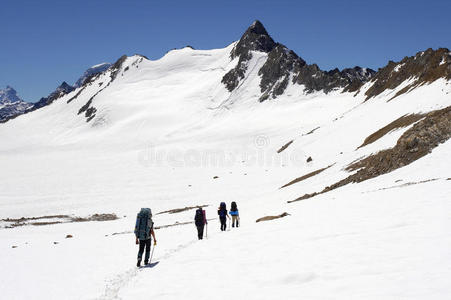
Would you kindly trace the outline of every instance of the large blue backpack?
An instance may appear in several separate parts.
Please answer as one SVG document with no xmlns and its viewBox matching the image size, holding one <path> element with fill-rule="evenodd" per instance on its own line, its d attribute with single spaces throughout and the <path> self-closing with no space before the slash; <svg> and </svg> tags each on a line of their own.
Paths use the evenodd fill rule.
<svg viewBox="0 0 451 300">
<path fill-rule="evenodd" d="M 153 227 L 152 214 L 151 209 L 149 208 L 141 208 L 140 212 L 137 215 L 136 223 L 134 232 L 136 237 L 140 240 L 145 240 L 149 239 L 151 235 L 151 231 Z"/>
</svg>

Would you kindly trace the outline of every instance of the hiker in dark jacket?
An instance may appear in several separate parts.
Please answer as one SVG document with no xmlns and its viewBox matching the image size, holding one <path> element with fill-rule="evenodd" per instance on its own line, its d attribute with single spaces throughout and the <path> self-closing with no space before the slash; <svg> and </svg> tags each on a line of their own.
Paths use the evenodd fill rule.
<svg viewBox="0 0 451 300">
<path fill-rule="evenodd" d="M 225 231 L 227 227 L 227 222 L 226 218 L 230 218 L 228 215 L 225 202 L 221 202 L 220 205 L 220 207 L 218 209 L 218 213 L 221 225 L 221 231 Z"/>
<path fill-rule="evenodd" d="M 139 250 L 137 260 L 137 266 L 140 267 L 143 253 L 145 249 L 145 256 L 144 263 L 146 266 L 149 262 L 151 243 L 151 236 L 154 240 L 154 247 L 157 242 L 155 236 L 153 228 L 152 213 L 150 208 L 141 208 L 141 209 L 137 216 L 135 228 L 134 232 L 136 237 L 136 244 L 139 244 Z"/>
<path fill-rule="evenodd" d="M 194 220 L 197 228 L 198 234 L 198 238 L 199 240 L 203 239 L 204 226 L 207 224 L 206 213 L 200 206 L 196 211 Z"/>
<path fill-rule="evenodd" d="M 236 202 L 232 202 L 231 204 L 231 208 L 229 213 L 232 217 L 232 227 L 235 227 L 235 223 L 237 228 L 238 226 L 239 228 L 239 213 Z"/>
</svg>

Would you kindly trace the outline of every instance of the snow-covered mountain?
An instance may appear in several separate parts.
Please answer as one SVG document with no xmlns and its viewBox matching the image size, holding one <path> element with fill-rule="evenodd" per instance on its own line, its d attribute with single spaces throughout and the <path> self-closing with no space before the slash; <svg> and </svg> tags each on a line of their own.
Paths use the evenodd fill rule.
<svg viewBox="0 0 451 300">
<path fill-rule="evenodd" d="M 16 115 L 21 114 L 31 107 L 33 105 L 27 102 L 26 102 L 20 98 L 17 94 L 16 90 L 9 86 L 4 89 L 0 89 L 0 123 L 6 121 L 11 117 Z"/>
<path fill-rule="evenodd" d="M 102 63 L 93 66 L 86 70 L 82 76 L 75 82 L 74 87 L 76 88 L 80 87 L 87 82 L 90 78 L 91 77 L 103 72 L 107 70 L 111 65 L 110 63 Z"/>
<path fill-rule="evenodd" d="M 391 62 L 377 72 L 360 67 L 327 71 L 307 62 L 285 46 L 274 41 L 260 22 L 255 21 L 238 41 L 222 49 L 196 50 L 189 47 L 170 51 L 157 61 L 139 55 L 123 56 L 105 70 L 95 74 L 74 89 L 64 89 L 42 107 L 0 125 L 0 227 L 0 278 L 2 294 L 7 298 L 60 299 L 222 299 L 244 295 L 251 299 L 313 299 L 444 299 L 450 294 L 451 258 L 450 178 L 451 124 L 451 57 L 448 49 L 426 50 L 397 62 Z M 137 269 L 133 230 L 136 214 L 141 207 L 152 207 L 158 243 L 153 256 L 154 268 Z M 221 201 L 237 201 L 242 225 L 227 232 L 219 231 L 216 209 Z M 207 239 L 198 242 L 193 220 L 195 206 L 204 205 L 209 219 Z"/>
<path fill-rule="evenodd" d="M 5 98 L 4 102 L 8 104 L 8 107 L 4 107 L 4 110 L 0 103 L 0 123 L 17 117 L 20 115 L 34 111 L 50 104 L 57 99 L 69 93 L 75 89 L 89 82 L 92 78 L 108 69 L 112 65 L 109 63 L 103 63 L 91 67 L 85 71 L 81 77 L 76 82 L 73 86 L 69 85 L 65 81 L 46 97 L 42 97 L 35 103 L 31 103 L 25 102 L 18 98 L 15 90 L 8 86 L 5 90 L 0 90 L 0 97 Z M 16 99 L 13 101 L 10 99 Z"/>
</svg>

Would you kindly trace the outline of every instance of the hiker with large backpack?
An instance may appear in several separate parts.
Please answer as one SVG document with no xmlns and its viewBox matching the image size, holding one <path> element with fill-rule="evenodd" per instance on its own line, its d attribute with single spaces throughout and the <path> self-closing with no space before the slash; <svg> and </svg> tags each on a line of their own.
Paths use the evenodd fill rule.
<svg viewBox="0 0 451 300">
<path fill-rule="evenodd" d="M 221 201 L 220 206 L 218 209 L 218 213 L 221 225 L 221 231 L 225 231 L 227 227 L 227 222 L 226 218 L 230 218 L 228 215 L 226 207 L 226 203 Z"/>
<path fill-rule="evenodd" d="M 140 212 L 137 215 L 136 223 L 134 232 L 136 237 L 136 244 L 139 244 L 139 250 L 137 260 L 137 267 L 140 267 L 141 265 L 142 256 L 145 249 L 144 265 L 148 265 L 149 263 L 151 243 L 151 236 L 154 240 L 154 245 L 155 247 L 157 242 L 156 240 L 154 230 L 153 228 L 152 213 L 150 208 L 141 208 Z"/>
<path fill-rule="evenodd" d="M 198 235 L 198 239 L 202 241 L 203 237 L 204 226 L 207 225 L 206 213 L 205 210 L 202 209 L 202 207 L 198 207 L 198 208 L 196 211 L 194 220 L 197 228 Z"/>
<path fill-rule="evenodd" d="M 237 228 L 238 226 L 239 228 L 239 213 L 236 202 L 232 202 L 231 204 L 231 208 L 229 213 L 232 217 L 232 227 L 235 227 L 235 223 Z"/>
</svg>

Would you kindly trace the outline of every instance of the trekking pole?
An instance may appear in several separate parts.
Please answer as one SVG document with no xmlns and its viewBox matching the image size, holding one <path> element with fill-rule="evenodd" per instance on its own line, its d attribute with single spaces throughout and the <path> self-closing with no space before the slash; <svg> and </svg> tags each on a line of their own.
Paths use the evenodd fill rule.
<svg viewBox="0 0 451 300">
<path fill-rule="evenodd" d="M 156 246 L 155 244 L 152 248 L 151 256 L 150 257 L 149 264 L 150 266 L 151 262 L 153 256 L 154 250 Z"/>
<path fill-rule="evenodd" d="M 208 222 L 206 225 L 206 239 L 208 239 Z"/>
</svg>

